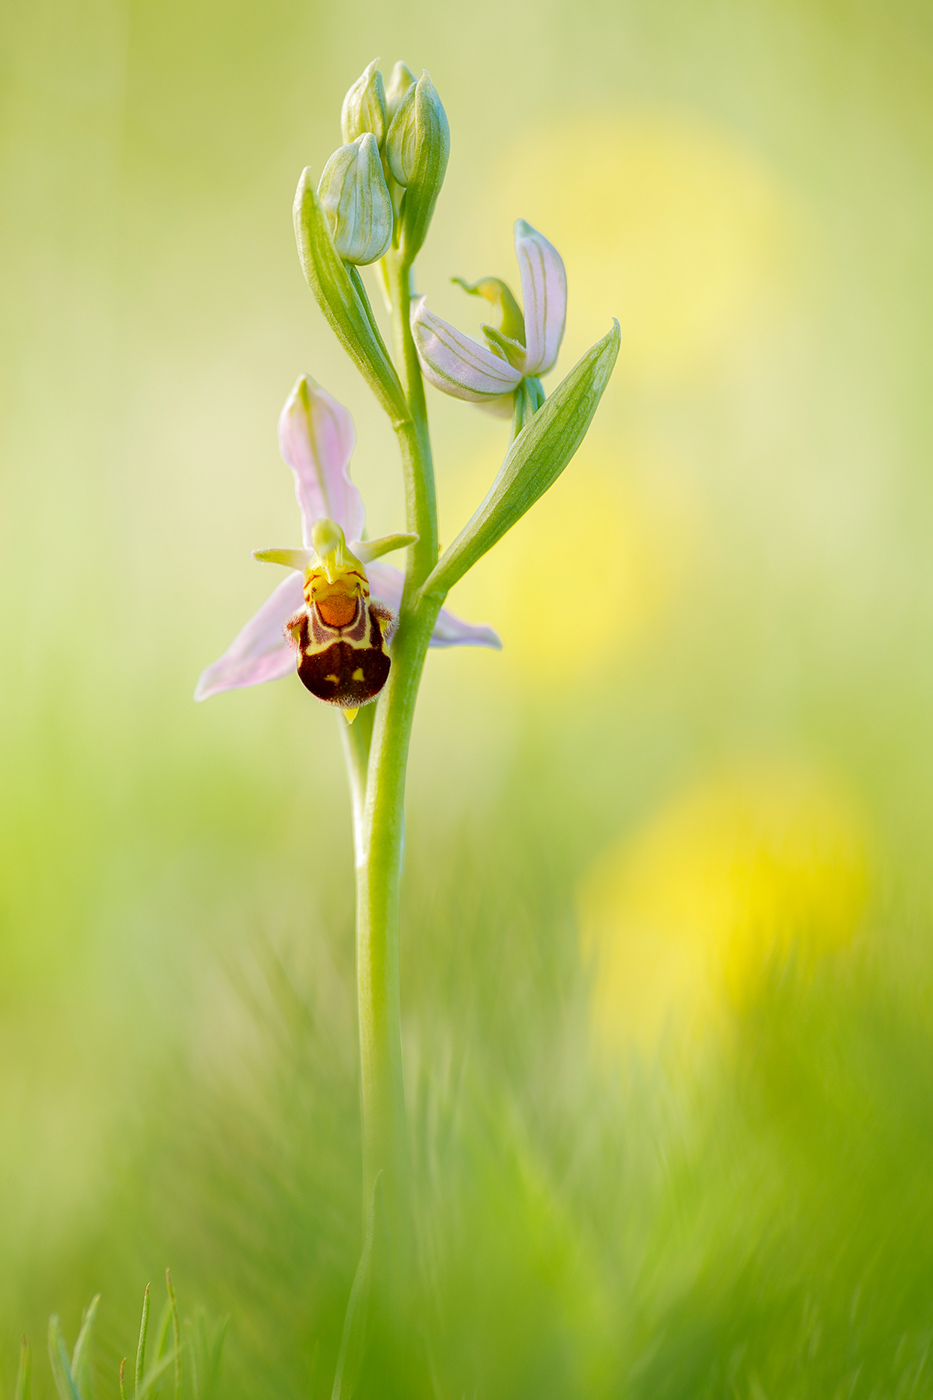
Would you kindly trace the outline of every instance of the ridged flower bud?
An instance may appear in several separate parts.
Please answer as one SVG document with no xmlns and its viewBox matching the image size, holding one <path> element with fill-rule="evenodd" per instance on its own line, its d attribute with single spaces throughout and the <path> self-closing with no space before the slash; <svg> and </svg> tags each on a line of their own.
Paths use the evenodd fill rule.
<svg viewBox="0 0 933 1400">
<path fill-rule="evenodd" d="M 393 178 L 407 190 L 401 210 L 400 248 L 406 260 L 411 261 L 422 246 L 444 178 L 449 152 L 449 128 L 445 111 L 428 73 L 424 71 L 417 82 L 408 87 L 393 115 L 386 138 L 385 151 L 388 166 Z"/>
<path fill-rule="evenodd" d="M 415 107 L 417 84 L 412 84 L 404 93 L 394 111 L 386 137 L 385 150 L 388 167 L 392 175 L 399 185 L 407 187 L 414 168 L 417 138 Z"/>
<path fill-rule="evenodd" d="M 415 84 L 416 80 L 414 73 L 404 62 L 398 61 L 394 67 L 385 90 L 385 95 L 387 114 L 390 123 L 401 101 L 410 87 Z"/>
<path fill-rule="evenodd" d="M 382 74 L 377 67 L 378 59 L 372 61 L 348 91 L 343 102 L 341 117 L 342 130 L 344 142 L 349 143 L 368 132 L 374 135 L 379 146 L 383 145 L 388 125 L 386 98 Z"/>
<path fill-rule="evenodd" d="M 318 196 L 330 223 L 336 249 L 344 261 L 359 265 L 372 263 L 383 256 L 391 244 L 393 228 L 393 207 L 385 180 L 376 137 L 368 131 L 337 150 L 325 166 L 318 188 Z"/>
</svg>

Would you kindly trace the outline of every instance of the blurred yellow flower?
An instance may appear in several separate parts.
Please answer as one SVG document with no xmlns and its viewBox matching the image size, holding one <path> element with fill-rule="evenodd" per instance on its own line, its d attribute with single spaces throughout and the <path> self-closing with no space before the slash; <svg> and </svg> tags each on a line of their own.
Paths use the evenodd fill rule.
<svg viewBox="0 0 933 1400">
<path fill-rule="evenodd" d="M 585 344 L 608 306 L 623 327 L 619 368 L 651 379 L 690 376 L 716 365 L 740 336 L 787 301 L 799 241 L 800 219 L 794 201 L 766 165 L 736 135 L 684 113 L 659 112 L 556 126 L 535 134 L 509 155 L 501 184 L 502 219 L 520 207 L 560 245 L 569 274 L 569 296 L 575 331 Z"/>
<path fill-rule="evenodd" d="M 697 525 L 693 509 L 679 480 L 666 463 L 638 461 L 624 447 L 589 442 L 554 486 L 459 586 L 456 594 L 458 606 L 486 609 L 503 640 L 502 669 L 516 684 L 536 689 L 546 682 L 549 700 L 558 692 L 579 698 L 606 680 L 621 657 L 656 621 L 679 583 L 692 555 Z M 461 489 L 464 518 L 470 511 L 466 502 L 479 498 L 487 487 L 470 473 Z"/>
<path fill-rule="evenodd" d="M 752 764 L 681 790 L 643 825 L 600 858 L 583 882 L 580 899 L 582 948 L 593 969 L 593 1013 L 596 1036 L 603 1045 L 656 1047 L 662 1035 L 689 1036 L 723 1025 L 752 1000 L 769 965 L 795 954 L 802 968 L 851 939 L 863 915 L 868 891 L 869 843 L 856 805 L 819 775 L 799 767 L 772 762 Z"/>
</svg>

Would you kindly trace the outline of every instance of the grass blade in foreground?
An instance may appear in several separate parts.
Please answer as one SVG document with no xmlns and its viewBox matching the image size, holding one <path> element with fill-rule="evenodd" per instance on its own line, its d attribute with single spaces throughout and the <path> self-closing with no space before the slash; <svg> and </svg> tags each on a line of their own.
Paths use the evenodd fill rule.
<svg viewBox="0 0 933 1400">
<path fill-rule="evenodd" d="M 15 1386 L 14 1400 L 31 1400 L 31 1354 L 29 1346 L 24 1336 L 21 1344 L 20 1357 Z"/>
<path fill-rule="evenodd" d="M 54 1316 L 50 1319 L 48 1339 L 50 1363 L 59 1400 L 83 1400 L 81 1393 L 76 1385 L 58 1317 Z"/>
</svg>

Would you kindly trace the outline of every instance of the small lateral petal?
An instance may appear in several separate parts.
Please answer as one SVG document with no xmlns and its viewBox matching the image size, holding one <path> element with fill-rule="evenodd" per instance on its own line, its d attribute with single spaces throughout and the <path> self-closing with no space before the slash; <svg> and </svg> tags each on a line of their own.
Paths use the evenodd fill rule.
<svg viewBox="0 0 933 1400">
<path fill-rule="evenodd" d="M 443 607 L 440 612 L 432 634 L 430 645 L 438 648 L 462 645 L 488 647 L 494 649 L 502 649 L 502 641 L 490 626 L 471 624 L 457 617 Z M 377 563 L 367 568 L 372 598 L 388 606 L 393 612 L 397 612 L 400 605 L 404 580 L 403 573 L 391 565 Z"/>
<path fill-rule="evenodd" d="M 415 534 L 403 534 L 399 533 L 378 538 L 374 540 L 355 542 L 353 546 L 353 551 L 362 563 L 366 564 L 390 552 L 407 547 L 417 543 L 419 536 Z"/>
<path fill-rule="evenodd" d="M 316 550 L 312 548 L 299 549 L 279 548 L 252 551 L 253 558 L 260 562 L 277 564 L 296 570 L 303 571 L 308 565 L 316 562 L 318 557 Z"/>
<path fill-rule="evenodd" d="M 286 620 L 303 605 L 303 577 L 295 571 L 282 581 L 254 616 L 248 621 L 222 656 L 204 671 L 199 679 L 194 696 L 198 702 L 226 690 L 254 685 L 284 677 L 295 669 L 295 653 L 282 634 Z"/>
<path fill-rule="evenodd" d="M 279 439 L 282 456 L 294 473 L 297 499 L 302 518 L 302 537 L 305 545 L 310 545 L 312 527 L 317 520 L 328 516 L 340 525 L 348 539 L 360 538 L 365 524 L 365 511 L 360 494 L 349 478 L 348 467 L 356 439 L 352 418 L 347 410 L 308 376 L 302 376 L 296 383 L 282 411 L 279 421 Z"/>
<path fill-rule="evenodd" d="M 492 351 L 474 341 L 429 311 L 422 297 L 415 305 L 412 315 L 412 329 L 416 347 L 425 377 L 441 391 L 467 402 L 482 403 L 512 392 L 521 381 L 522 373 Z"/>
<path fill-rule="evenodd" d="M 524 369 L 526 375 L 540 375 L 552 368 L 557 358 L 565 327 L 567 296 L 566 274 L 561 257 L 552 244 L 525 221 L 520 219 L 515 223 L 515 249 L 520 269 L 525 326 L 526 355 Z"/>
</svg>

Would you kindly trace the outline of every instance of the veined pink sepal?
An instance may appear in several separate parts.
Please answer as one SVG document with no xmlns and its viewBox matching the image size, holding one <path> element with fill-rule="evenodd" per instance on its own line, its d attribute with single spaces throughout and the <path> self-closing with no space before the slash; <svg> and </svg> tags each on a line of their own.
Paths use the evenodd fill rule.
<svg viewBox="0 0 933 1400">
<path fill-rule="evenodd" d="M 289 617 L 303 605 L 303 578 L 299 572 L 291 572 L 278 586 L 258 611 L 246 624 L 220 658 L 204 670 L 198 681 L 194 696 L 195 700 L 202 701 L 225 690 L 250 686 L 284 677 L 295 670 L 295 654 L 284 635 L 285 624 Z"/>
<path fill-rule="evenodd" d="M 327 517 L 339 524 L 348 540 L 359 539 L 365 526 L 365 511 L 360 493 L 349 478 L 348 466 L 357 439 L 350 412 L 305 374 L 298 379 L 280 415 L 278 431 L 282 457 L 294 472 L 296 495 L 302 519 L 302 539 L 306 546 L 311 544 L 311 530 L 315 521 Z"/>
<path fill-rule="evenodd" d="M 524 365 L 524 375 L 537 376 L 549 371 L 556 361 L 565 328 L 567 297 L 566 275 L 562 259 L 552 244 L 524 220 L 518 219 L 515 225 L 515 248 L 520 270 L 525 328 L 526 355 Z"/>
</svg>

